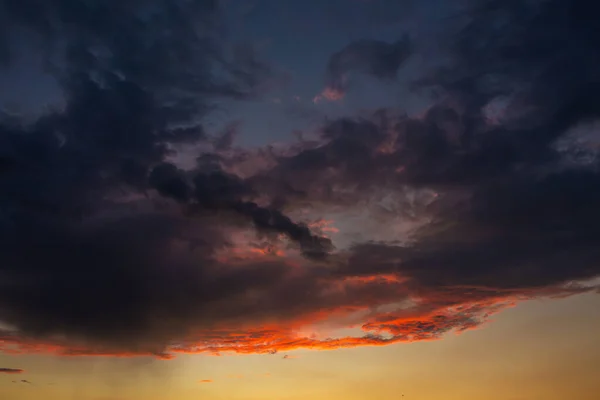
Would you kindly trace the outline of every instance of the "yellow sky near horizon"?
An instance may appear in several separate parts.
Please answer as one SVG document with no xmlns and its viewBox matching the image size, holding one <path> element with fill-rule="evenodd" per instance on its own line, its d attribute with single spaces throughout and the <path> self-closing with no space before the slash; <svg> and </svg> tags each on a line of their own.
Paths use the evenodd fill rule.
<svg viewBox="0 0 600 400">
<path fill-rule="evenodd" d="M 23 368 L 26 373 L 19 375 L 0 375 L 0 398 L 10 400 L 161 400 L 165 399 L 252 400 L 324 400 L 399 399 L 403 393 L 406 400 L 557 400 L 567 398 L 582 400 L 595 400 L 600 390 L 597 374 L 600 369 L 600 295 L 586 294 L 560 300 L 536 300 L 525 303 L 496 315 L 491 322 L 481 328 L 458 335 L 450 334 L 438 341 L 329 351 L 293 351 L 286 360 L 284 354 L 268 355 L 226 355 L 219 357 L 200 355 L 184 355 L 168 361 L 145 358 L 121 359 L 117 358 L 67 357 L 39 355 L 17 356 L 0 355 L 0 368 Z M 25 378 L 33 384 L 11 383 Z"/>
</svg>

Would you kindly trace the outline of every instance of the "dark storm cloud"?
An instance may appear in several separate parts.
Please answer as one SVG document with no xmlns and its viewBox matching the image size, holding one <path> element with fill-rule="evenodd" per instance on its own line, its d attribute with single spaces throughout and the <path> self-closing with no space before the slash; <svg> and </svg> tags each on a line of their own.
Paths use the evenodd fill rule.
<svg viewBox="0 0 600 400">
<path fill-rule="evenodd" d="M 600 75 L 597 68 L 600 63 L 596 55 L 600 37 L 593 29 L 585 16 L 595 14 L 597 6 L 581 2 L 536 1 L 490 2 L 479 3 L 469 12 L 465 12 L 457 24 L 443 39 L 449 62 L 416 82 L 417 87 L 434 87 L 438 89 L 438 100 L 421 117 L 410 118 L 392 110 L 379 111 L 367 118 L 370 128 L 366 129 L 365 120 L 351 119 L 331 122 L 324 130 L 345 123 L 342 136 L 322 135 L 328 144 L 301 153 L 283 163 L 295 165 L 291 169 L 336 167 L 356 162 L 358 145 L 346 150 L 352 137 L 362 138 L 360 160 L 367 163 L 361 173 L 377 176 L 375 169 L 403 169 L 396 180 L 415 185 L 474 185 L 515 172 L 516 168 L 529 170 L 554 165 L 560 156 L 553 145 L 557 139 L 566 135 L 570 129 L 595 120 L 600 112 L 598 105 Z M 493 123 L 488 111 L 496 106 L 499 120 Z M 366 64 L 377 61 L 378 55 L 365 56 Z"/>
<path fill-rule="evenodd" d="M 198 94 L 246 98 L 260 90 L 272 70 L 266 63 L 258 59 L 253 49 L 246 45 L 232 45 L 223 42 L 223 27 L 217 0 L 166 1 L 162 0 L 138 0 L 121 4 L 106 3 L 101 1 L 75 2 L 64 0 L 52 0 L 45 2 L 30 0 L 19 2 L 4 0 L 0 2 L 0 9 L 6 20 L 5 35 L 0 37 L 0 44 L 11 51 L 5 59 L 14 58 L 24 43 L 33 42 L 45 56 L 46 66 L 62 80 L 70 81 L 81 74 L 98 79 L 115 75 L 141 86 L 172 106 L 172 112 L 179 117 L 203 111 L 205 97 L 198 98 Z M 213 74 L 215 69 L 220 69 L 220 74 Z"/>
<path fill-rule="evenodd" d="M 313 235 L 308 227 L 295 223 L 278 210 L 260 206 L 257 203 L 244 199 L 253 193 L 253 189 L 241 178 L 218 169 L 197 172 L 189 184 L 186 180 L 184 171 L 179 170 L 172 164 L 164 163 L 154 168 L 150 175 L 150 183 L 163 195 L 184 203 L 193 198 L 191 205 L 199 207 L 203 210 L 228 211 L 247 217 L 252 221 L 257 229 L 285 234 L 292 240 L 299 243 L 302 250 L 307 256 L 321 258 L 325 256 L 332 248 L 331 241 L 326 238 Z"/>
<path fill-rule="evenodd" d="M 256 186 L 261 187 L 268 191 L 280 191 L 283 196 L 298 197 L 315 200 L 318 192 L 325 196 L 330 193 L 335 183 L 344 181 L 361 182 L 366 175 L 371 178 L 375 166 L 372 160 L 375 149 L 385 139 L 385 135 L 377 124 L 365 119 L 353 119 L 348 118 L 333 121 L 322 128 L 321 139 L 326 143 L 317 147 L 311 146 L 290 157 L 280 157 L 275 168 L 251 178 Z"/>
<path fill-rule="evenodd" d="M 227 96 L 239 99 L 253 95 L 265 76 L 265 66 L 247 51 L 230 60 L 226 43 L 221 42 L 217 3 L 209 1 L 164 1 L 156 0 L 110 5 L 104 2 L 1 2 L 2 13 L 10 18 L 8 45 L 19 50 L 22 30 L 33 33 L 47 51 L 46 61 L 64 89 L 65 107 L 28 124 L 15 118 L 3 118 L 0 127 L 0 183 L 2 187 L 0 222 L 0 319 L 19 332 L 2 332 L 3 338 L 25 344 L 62 335 L 70 342 L 72 353 L 122 351 L 161 354 L 172 340 L 193 327 L 210 326 L 208 302 L 268 284 L 279 276 L 269 264 L 240 272 L 215 272 L 214 251 L 232 246 L 219 230 L 223 225 L 254 225 L 259 231 L 282 232 L 301 245 L 307 255 L 322 256 L 330 244 L 279 212 L 241 198 L 252 189 L 236 177 L 200 169 L 191 176 L 191 189 L 178 177 L 179 171 L 163 163 L 172 145 L 208 140 L 200 121 L 216 97 Z M 156 197 L 152 189 L 181 202 L 194 199 L 194 218 L 188 219 L 178 209 Z M 222 210 L 233 212 L 238 218 L 210 214 Z M 190 285 L 179 286 L 180 279 Z"/>
<path fill-rule="evenodd" d="M 355 268 L 368 275 L 377 270 L 411 277 L 416 284 L 429 290 L 447 286 L 468 286 L 529 291 L 592 278 L 600 274 L 599 255 L 595 245 L 599 240 L 597 204 L 600 185 L 597 161 L 565 167 L 564 154 L 555 147 L 556 140 L 570 135 L 570 130 L 599 118 L 600 59 L 596 55 L 600 40 L 588 15 L 597 15 L 598 6 L 582 2 L 544 1 L 527 3 L 516 1 L 479 3 L 472 11 L 465 14 L 458 31 L 449 42 L 451 62 L 417 84 L 440 88 L 440 99 L 421 116 L 413 118 L 380 111 L 368 118 L 333 121 L 322 130 L 323 144 L 283 159 L 269 177 L 279 182 L 290 182 L 294 191 L 312 199 L 334 203 L 365 198 L 372 189 L 396 190 L 404 185 L 433 188 L 439 195 L 435 202 L 424 205 L 422 210 L 435 221 L 417 232 L 415 246 L 357 245 L 349 265 L 341 268 L 346 275 Z M 506 104 L 497 122 L 490 120 L 486 107 L 501 98 Z M 340 125 L 339 136 L 329 133 Z"/>
<path fill-rule="evenodd" d="M 424 290 L 431 291 L 441 288 L 464 287 L 480 287 L 499 292 L 510 290 L 526 292 L 546 288 L 558 288 L 562 285 L 594 278 L 600 274 L 598 263 L 600 252 L 595 244 L 600 238 L 600 232 L 597 228 L 600 216 L 594 207 L 600 197 L 600 174 L 588 171 L 568 171 L 541 178 L 517 176 L 474 190 L 467 204 L 460 204 L 437 214 L 438 220 L 417 233 L 415 245 L 411 247 L 389 246 L 380 244 L 360 245 L 355 248 L 353 258 L 348 266 L 355 274 L 370 274 L 374 271 L 368 266 L 378 265 L 382 272 L 396 273 L 410 277 Z M 344 269 L 344 274 L 348 274 L 350 270 Z"/>
<path fill-rule="evenodd" d="M 331 90 L 342 94 L 346 92 L 348 82 L 348 75 L 353 72 L 363 73 L 374 77 L 381 80 L 390 80 L 395 78 L 399 69 L 412 53 L 411 42 L 407 34 L 406 36 L 396 42 L 390 43 L 374 40 L 360 40 L 352 43 L 332 55 L 327 65 L 326 76 L 326 87 Z"/>
<path fill-rule="evenodd" d="M 46 2 L 35 14 L 13 2 L 2 3 L 17 22 L 64 45 L 66 51 L 51 54 L 66 93 L 66 107 L 28 125 L 9 118 L 0 127 L 0 320 L 17 330 L 0 332 L 0 340 L 34 352 L 44 345 L 64 354 L 154 354 L 166 357 L 170 351 L 205 351 L 272 352 L 302 348 L 334 348 L 436 339 L 448 331 L 471 329 L 515 299 L 579 293 L 590 289 L 580 282 L 600 275 L 598 242 L 600 238 L 600 175 L 597 160 L 568 164 L 556 141 L 571 136 L 570 129 L 597 119 L 600 63 L 596 53 L 600 39 L 593 18 L 599 6 L 584 1 L 545 1 L 530 2 L 485 2 L 458 18 L 459 26 L 444 39 L 450 62 L 417 82 L 418 87 L 435 86 L 440 97 L 420 117 L 409 117 L 400 110 L 377 110 L 368 115 L 330 120 L 319 130 L 319 139 L 282 152 L 263 151 L 270 164 L 259 173 L 239 175 L 230 172 L 241 157 L 225 138 L 222 145 L 208 138 L 200 123 L 214 96 L 248 97 L 260 83 L 264 69 L 250 56 L 239 53 L 233 69 L 218 37 L 217 11 L 207 2 L 139 2 L 126 5 L 67 7 L 67 2 Z M 393 193 L 401 214 L 433 220 L 415 232 L 410 246 L 384 240 L 360 242 L 334 253 L 331 242 L 287 216 L 301 206 L 370 207 L 369 199 L 378 191 Z M 383 79 L 393 77 L 401 62 L 394 44 L 364 42 L 341 51 L 332 79 L 356 69 Z M 273 258 L 265 248 L 254 245 L 264 258 L 237 256 L 230 230 L 255 227 L 258 243 L 283 234 L 308 257 L 295 259 Z M 363 338 L 324 339 L 297 336 L 303 326 L 354 311 L 369 313 L 357 323 L 367 332 Z M 206 140 L 218 151 L 200 155 L 195 169 L 186 172 L 166 160 L 172 144 Z M 409 193 L 416 188 L 428 188 L 436 194 L 423 199 Z M 389 312 L 377 312 L 379 306 L 412 303 Z M 146 24 L 155 7 L 161 8 L 157 24 Z M 504 104 L 494 119 L 488 113 L 490 104 Z M 125 39 L 115 39 L 112 31 L 128 32 Z M 222 73 L 210 73 L 215 65 L 223 65 Z M 583 145 L 571 141 L 574 153 Z"/>
<path fill-rule="evenodd" d="M 117 71 L 125 75 L 153 84 L 185 78 L 175 65 L 174 61 L 186 63 L 196 56 L 209 60 L 216 50 L 210 46 L 214 35 L 213 18 L 217 13 L 216 2 L 200 0 L 170 4 L 159 0 L 144 0 L 115 5 L 97 1 L 82 3 L 60 0 L 46 2 L 28 1 L 20 2 L 2 1 L 3 14 L 10 17 L 8 26 L 12 34 L 6 40 L 20 39 L 16 28 L 27 30 L 36 34 L 36 40 L 43 45 L 50 60 L 55 60 L 56 53 L 67 58 L 71 70 L 80 69 L 85 72 Z M 194 49 L 203 50 L 200 55 L 189 51 Z M 18 50 L 20 44 L 11 42 L 12 47 Z M 149 65 L 150 60 L 156 61 Z"/>
<path fill-rule="evenodd" d="M 387 270 L 392 271 L 393 260 L 402 260 L 399 267 L 400 274 L 407 274 L 426 287 L 472 285 L 493 288 L 527 289 L 552 286 L 592 278 L 600 274 L 600 255 L 595 244 L 600 238 L 597 227 L 600 214 L 594 205 L 598 200 L 600 184 L 597 161 L 566 169 L 560 161 L 563 156 L 554 145 L 557 139 L 566 136 L 571 129 L 599 118 L 600 60 L 597 56 L 600 40 L 590 16 L 598 14 L 598 6 L 584 1 L 564 2 L 558 1 L 524 2 L 480 2 L 471 13 L 466 14 L 467 21 L 452 39 L 452 63 L 427 79 L 444 90 L 445 97 L 420 119 L 402 118 L 396 126 L 395 148 L 391 156 L 364 157 L 370 167 L 364 174 L 374 172 L 388 161 L 402 169 L 397 181 L 415 185 L 427 185 L 440 191 L 440 199 L 433 205 L 436 222 L 418 232 L 416 244 L 410 248 L 375 246 L 357 247 L 358 267 L 372 273 L 370 257 L 389 259 Z M 485 107 L 500 96 L 510 98 L 498 124 L 490 122 L 485 114 Z M 334 140 L 317 151 L 322 155 L 342 146 Z"/>
</svg>

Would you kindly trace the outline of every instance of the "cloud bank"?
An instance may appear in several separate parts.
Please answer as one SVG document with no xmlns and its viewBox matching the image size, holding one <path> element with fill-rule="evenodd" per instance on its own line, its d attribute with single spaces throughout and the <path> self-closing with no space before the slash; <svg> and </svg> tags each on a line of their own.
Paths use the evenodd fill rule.
<svg viewBox="0 0 600 400">
<path fill-rule="evenodd" d="M 593 17 L 600 7 L 586 1 L 483 2 L 465 12 L 443 38 L 447 62 L 415 80 L 415 89 L 435 88 L 437 95 L 422 115 L 410 118 L 400 109 L 386 109 L 324 122 L 316 139 L 276 149 L 247 150 L 211 136 L 202 125 L 214 102 L 223 98 L 245 99 L 260 95 L 265 74 L 253 57 L 235 57 L 220 34 L 218 2 L 146 0 L 119 5 L 93 1 L 75 8 L 70 2 L 54 0 L 31 13 L 27 2 L 0 2 L 1 11 L 13 21 L 6 27 L 38 37 L 47 51 L 47 62 L 64 89 L 65 106 L 31 123 L 4 117 L 0 126 L 0 312 L 0 350 L 8 353 L 51 352 L 66 355 L 151 355 L 168 358 L 178 353 L 273 353 L 301 348 L 332 349 L 438 339 L 450 332 L 461 332 L 481 326 L 490 316 L 519 301 L 539 297 L 560 297 L 596 290 L 588 281 L 600 275 L 598 242 L 600 238 L 600 175 L 596 148 L 581 138 L 597 135 L 600 60 L 595 56 L 600 40 Z M 344 73 L 355 68 L 379 78 L 391 78 L 402 62 L 398 45 L 367 42 L 340 50 L 325 67 L 334 85 Z M 204 145 L 193 169 L 177 166 L 175 147 L 190 143 Z M 22 38 L 5 36 L 1 46 L 7 64 Z"/>
</svg>

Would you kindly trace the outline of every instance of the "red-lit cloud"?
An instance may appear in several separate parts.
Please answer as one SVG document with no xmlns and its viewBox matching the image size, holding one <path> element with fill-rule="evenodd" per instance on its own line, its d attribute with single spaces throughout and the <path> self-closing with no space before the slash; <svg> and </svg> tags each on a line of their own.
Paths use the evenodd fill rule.
<svg viewBox="0 0 600 400">
<path fill-rule="evenodd" d="M 365 346 L 382 346 L 396 343 L 437 340 L 450 332 L 459 333 L 480 327 L 492 315 L 525 299 L 538 296 L 567 295 L 587 291 L 585 287 L 557 287 L 544 290 L 535 288 L 518 290 L 469 286 L 433 289 L 420 286 L 410 278 L 388 272 L 375 275 L 361 275 L 340 277 L 335 274 L 320 276 L 324 271 L 311 275 L 296 266 L 280 263 L 277 268 L 288 268 L 288 277 L 281 277 L 280 287 L 265 288 L 238 299 L 225 299 L 213 303 L 213 328 L 198 328 L 186 336 L 181 336 L 178 343 L 156 351 L 109 348 L 101 349 L 57 341 L 27 340 L 19 336 L 3 336 L 0 349 L 9 354 L 48 352 L 71 356 L 132 356 L 147 355 L 168 359 L 179 353 L 198 353 L 218 355 L 222 353 L 263 354 L 282 352 L 300 349 L 327 350 Z M 252 258 L 244 258 L 238 269 L 253 268 L 257 261 L 271 255 L 251 252 Z M 368 255 L 385 263 L 372 248 Z M 296 303 L 301 293 L 307 293 L 302 302 Z M 352 329 L 354 334 L 340 333 Z"/>
</svg>

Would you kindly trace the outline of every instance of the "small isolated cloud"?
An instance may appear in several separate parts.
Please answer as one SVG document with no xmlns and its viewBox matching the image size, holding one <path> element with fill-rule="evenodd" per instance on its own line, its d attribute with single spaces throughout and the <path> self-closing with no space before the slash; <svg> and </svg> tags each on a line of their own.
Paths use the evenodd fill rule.
<svg viewBox="0 0 600 400">
<path fill-rule="evenodd" d="M 213 380 L 211 379 L 202 379 L 204 380 L 199 380 L 198 383 L 202 384 L 213 383 Z"/>
<path fill-rule="evenodd" d="M 349 75 L 356 72 L 367 75 L 382 81 L 392 80 L 396 78 L 398 70 L 402 67 L 412 53 L 412 42 L 407 34 L 398 41 L 391 43 L 375 40 L 359 40 L 351 43 L 331 56 L 327 65 L 326 76 L 326 88 L 312 100 L 316 103 L 322 100 L 337 101 L 343 98 L 348 88 Z"/>
<path fill-rule="evenodd" d="M 7 368 L 0 368 L 0 374 L 20 374 L 25 372 L 25 371 L 21 369 Z"/>
<path fill-rule="evenodd" d="M 316 95 L 313 99 L 313 103 L 316 104 L 325 100 L 330 102 L 339 101 L 343 99 L 345 95 L 345 91 L 339 88 L 331 87 L 326 87 L 320 94 Z"/>
<path fill-rule="evenodd" d="M 282 358 L 287 360 L 288 359 L 294 359 L 298 358 L 297 356 L 287 355 L 287 354 L 282 357 Z"/>
</svg>

